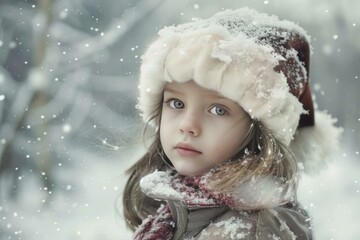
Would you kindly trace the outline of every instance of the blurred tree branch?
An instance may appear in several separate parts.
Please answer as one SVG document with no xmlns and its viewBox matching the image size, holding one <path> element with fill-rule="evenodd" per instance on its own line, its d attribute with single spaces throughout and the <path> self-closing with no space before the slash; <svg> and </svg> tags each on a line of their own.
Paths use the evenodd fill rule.
<svg viewBox="0 0 360 240">
<path fill-rule="evenodd" d="M 89 131 L 86 127 L 108 125 L 108 119 L 113 119 L 125 126 L 133 124 L 131 117 L 125 116 L 113 110 L 102 101 L 98 102 L 91 92 L 111 93 L 118 96 L 122 94 L 128 95 L 130 90 L 133 86 L 133 79 L 122 77 L 105 77 L 92 70 L 93 64 L 104 64 L 97 61 L 97 56 L 107 53 L 112 46 L 118 44 L 140 21 L 146 21 L 146 17 L 165 1 L 161 0 L 139 0 L 134 8 L 125 9 L 120 17 L 114 18 L 99 35 L 93 36 L 82 29 L 76 29 L 58 14 L 54 14 L 61 1 L 45 0 L 38 0 L 36 5 L 25 3 L 15 2 L 1 7 L 0 11 L 8 12 L 7 18 L 12 25 L 6 33 L 6 47 L 1 47 L 0 51 L 7 51 L 5 55 L 1 54 L 1 64 L 5 67 L 10 56 L 14 57 L 14 51 L 8 47 L 13 40 L 15 49 L 21 49 L 22 43 L 15 34 L 26 31 L 25 42 L 30 42 L 31 57 L 23 67 L 27 68 L 25 78 L 13 80 L 10 75 L 4 75 L 9 69 L 1 68 L 0 75 L 5 76 L 6 99 L 0 103 L 1 118 L 0 133 L 0 178 L 5 172 L 11 181 L 7 183 L 7 188 L 13 196 L 20 184 L 21 172 L 30 168 L 32 172 L 40 176 L 43 184 L 41 189 L 45 190 L 46 198 L 56 185 L 54 173 L 56 161 L 60 162 L 74 158 L 79 158 L 77 146 L 69 142 L 70 138 L 75 136 L 83 131 Z M 21 8 L 21 19 L 15 16 Z M 16 67 L 21 68 L 22 62 L 16 62 Z M 121 81 L 121 88 L 117 87 Z M 67 140 L 63 140 L 66 134 Z M 94 112 L 95 101 L 96 107 Z"/>
<path fill-rule="evenodd" d="M 8 121 L 6 125 L 4 123 L 0 130 L 2 137 L 6 139 L 6 143 L 0 149 L 0 173 L 2 173 L 7 165 L 12 165 L 9 161 L 14 158 L 12 156 L 12 149 L 16 149 L 16 146 L 13 146 L 14 139 L 16 134 L 24 124 L 24 122 L 31 109 L 35 109 L 48 103 L 50 97 L 47 93 L 47 89 L 42 88 L 50 84 L 43 82 L 39 84 L 33 84 L 40 81 L 48 81 L 45 75 L 44 66 L 47 50 L 49 29 L 52 22 L 52 10 L 53 0 L 39 0 L 39 8 L 38 17 L 40 20 L 40 26 L 42 26 L 35 37 L 33 55 L 34 63 L 33 70 L 30 71 L 30 75 L 26 80 L 25 84 L 21 85 L 14 101 L 10 109 L 9 116 L 14 117 L 13 121 Z M 39 150 L 38 153 L 41 152 L 41 156 L 36 163 L 41 172 L 45 173 L 46 177 L 43 178 L 45 187 L 51 189 L 51 184 L 49 171 L 50 157 L 49 151 L 45 151 Z M 46 124 L 41 124 L 36 130 L 38 136 L 47 131 L 48 127 Z M 37 90 L 34 86 L 38 86 Z"/>
</svg>

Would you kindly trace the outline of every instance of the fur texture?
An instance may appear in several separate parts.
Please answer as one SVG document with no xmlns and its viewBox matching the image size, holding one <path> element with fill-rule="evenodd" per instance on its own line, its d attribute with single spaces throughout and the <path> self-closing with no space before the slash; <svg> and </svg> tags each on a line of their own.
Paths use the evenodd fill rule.
<svg viewBox="0 0 360 240">
<path fill-rule="evenodd" d="M 300 128 L 296 133 L 294 139 L 291 143 L 290 148 L 293 152 L 296 158 L 300 163 L 302 170 L 309 174 L 313 174 L 325 168 L 330 160 L 336 157 L 340 147 L 340 140 L 343 129 L 339 127 L 335 127 L 334 125 L 337 121 L 337 119 L 331 117 L 328 113 L 317 111 L 315 113 L 315 125 L 310 127 Z"/>
</svg>

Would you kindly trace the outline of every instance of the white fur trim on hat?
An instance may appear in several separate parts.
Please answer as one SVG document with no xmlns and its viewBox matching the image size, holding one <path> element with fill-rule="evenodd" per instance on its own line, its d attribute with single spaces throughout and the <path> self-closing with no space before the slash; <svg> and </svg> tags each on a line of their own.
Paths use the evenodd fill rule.
<svg viewBox="0 0 360 240">
<path fill-rule="evenodd" d="M 252 24 L 268 24 L 271 20 L 273 25 L 278 25 L 284 28 L 300 32 L 301 28 L 294 24 L 285 21 L 281 21 L 272 16 L 268 16 L 246 8 L 235 11 L 225 11 L 207 20 L 201 20 L 188 24 L 165 28 L 159 32 L 159 37 L 144 54 L 140 78 L 138 106 L 144 121 L 148 121 L 162 99 L 162 93 L 166 82 L 184 82 L 192 80 L 202 87 L 215 91 L 236 102 L 248 112 L 251 117 L 260 121 L 267 126 L 275 137 L 286 145 L 290 143 L 297 128 L 300 115 L 306 112 L 297 98 L 290 93 L 286 78 L 282 72 L 276 72 L 274 68 L 283 57 L 279 54 L 269 45 L 261 44 L 241 31 L 254 31 L 258 28 Z M 248 29 L 241 29 L 231 28 L 227 25 L 221 25 L 221 18 L 236 21 L 242 18 L 247 18 L 251 23 Z"/>
<path fill-rule="evenodd" d="M 333 118 L 326 112 L 315 111 L 315 125 L 298 129 L 293 140 L 290 145 L 290 148 L 300 164 L 300 168 L 309 174 L 315 173 L 325 167 L 330 160 L 335 158 L 339 152 L 340 143 L 340 139 L 343 129 L 339 127 L 335 127 L 334 125 L 338 120 Z"/>
</svg>

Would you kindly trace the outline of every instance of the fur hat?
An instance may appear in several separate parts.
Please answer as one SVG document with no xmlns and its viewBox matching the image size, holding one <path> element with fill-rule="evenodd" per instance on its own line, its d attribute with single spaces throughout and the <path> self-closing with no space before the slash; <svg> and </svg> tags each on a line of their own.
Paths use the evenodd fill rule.
<svg viewBox="0 0 360 240">
<path fill-rule="evenodd" d="M 269 128 L 273 135 L 286 146 L 290 146 L 295 134 L 302 128 L 309 127 L 314 128 L 315 118 L 309 83 L 309 76 L 310 38 L 302 28 L 292 22 L 279 20 L 276 16 L 269 16 L 247 8 L 235 10 L 226 10 L 204 20 L 196 20 L 192 22 L 176 26 L 167 27 L 159 31 L 159 37 L 152 43 L 143 56 L 140 77 L 138 107 L 144 120 L 149 121 L 152 114 L 162 99 L 162 93 L 166 82 L 185 82 L 192 80 L 202 87 L 213 90 L 238 103 L 252 118 L 260 121 Z M 321 121 L 328 121 L 327 126 L 335 128 L 333 138 L 338 139 L 340 131 L 333 126 L 334 120 L 329 117 L 322 117 Z M 308 155 L 298 154 L 297 158 L 308 158 Z M 296 149 L 301 145 L 301 141 L 297 141 Z M 309 143 L 311 139 L 304 139 Z"/>
</svg>

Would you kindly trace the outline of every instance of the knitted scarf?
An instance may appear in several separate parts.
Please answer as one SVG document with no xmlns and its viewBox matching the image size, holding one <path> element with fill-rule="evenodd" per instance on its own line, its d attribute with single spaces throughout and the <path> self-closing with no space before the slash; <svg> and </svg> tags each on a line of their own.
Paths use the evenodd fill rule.
<svg viewBox="0 0 360 240">
<path fill-rule="evenodd" d="M 175 227 L 175 223 L 172 219 L 170 209 L 167 205 L 161 205 L 159 209 L 157 210 L 156 215 L 150 216 L 144 220 L 137 230 L 134 235 L 134 240 L 169 240 L 173 239 L 174 231 Z"/>
<path fill-rule="evenodd" d="M 183 198 L 181 201 L 190 207 L 193 206 L 221 206 L 228 205 L 230 200 L 227 199 L 221 194 L 216 195 L 209 192 L 201 181 L 201 177 L 188 177 L 177 174 L 170 176 L 172 188 L 182 194 Z M 134 235 L 134 240 L 169 240 L 173 239 L 176 223 L 172 218 L 169 206 L 162 204 L 155 215 L 151 215 L 144 219 L 141 225 L 139 226 Z"/>
</svg>

